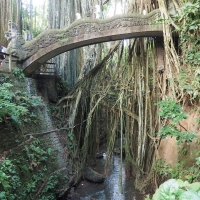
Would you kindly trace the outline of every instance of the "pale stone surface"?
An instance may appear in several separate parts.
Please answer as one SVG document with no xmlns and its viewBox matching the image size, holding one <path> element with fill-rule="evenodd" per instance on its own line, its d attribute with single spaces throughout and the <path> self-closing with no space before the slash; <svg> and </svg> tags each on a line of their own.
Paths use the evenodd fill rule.
<svg viewBox="0 0 200 200">
<path fill-rule="evenodd" d="M 159 147 L 158 152 L 158 158 L 161 159 L 161 158 L 165 160 L 167 164 L 172 165 L 170 166 L 174 166 L 176 164 L 178 157 L 178 146 L 176 144 L 176 138 L 172 137 L 174 138 L 168 137 L 170 138 L 164 139 L 162 140 Z"/>
</svg>

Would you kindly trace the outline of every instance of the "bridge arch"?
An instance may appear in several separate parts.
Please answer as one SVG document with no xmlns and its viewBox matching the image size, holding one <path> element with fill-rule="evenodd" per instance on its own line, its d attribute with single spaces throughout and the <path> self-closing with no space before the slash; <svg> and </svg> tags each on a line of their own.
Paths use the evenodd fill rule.
<svg viewBox="0 0 200 200">
<path fill-rule="evenodd" d="M 27 42 L 22 46 L 24 54 L 23 61 L 23 70 L 26 76 L 29 76 L 38 68 L 44 63 L 50 59 L 60 54 L 70 50 L 89 45 L 99 43 L 118 40 L 131 38 L 138 37 L 159 37 L 163 36 L 163 29 L 162 24 L 156 24 L 152 22 L 159 18 L 160 14 L 159 10 L 155 10 L 150 13 L 146 15 L 133 14 L 125 15 L 119 15 L 106 19 L 82 19 L 78 20 L 71 24 L 68 28 L 62 29 L 50 30 L 45 32 L 41 34 L 36 38 L 33 41 Z"/>
</svg>

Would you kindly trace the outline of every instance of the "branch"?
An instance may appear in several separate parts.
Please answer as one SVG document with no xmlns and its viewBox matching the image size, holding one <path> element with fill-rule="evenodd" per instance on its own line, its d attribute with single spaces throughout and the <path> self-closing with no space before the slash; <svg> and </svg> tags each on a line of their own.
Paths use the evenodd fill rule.
<svg viewBox="0 0 200 200">
<path fill-rule="evenodd" d="M 189 131 L 187 129 L 180 124 L 180 121 L 179 123 L 180 128 L 181 126 L 185 131 Z"/>
<path fill-rule="evenodd" d="M 45 132 L 37 133 L 30 134 L 26 134 L 25 136 L 29 136 L 40 135 L 48 134 L 54 132 L 56 132 L 60 130 L 67 130 L 70 128 L 59 128 L 61 129 L 56 129 Z"/>
<path fill-rule="evenodd" d="M 88 79 L 92 76 L 94 76 L 104 65 L 105 67 L 105 64 L 110 58 L 113 54 L 118 48 L 121 43 L 121 41 L 119 41 L 108 53 L 101 62 L 97 64 L 94 68 L 89 71 L 87 75 L 82 78 L 81 80 L 76 83 L 74 87 L 71 91 L 67 96 L 60 99 L 56 105 L 58 106 L 60 104 L 64 101 L 68 99 L 73 97 L 73 94 L 76 90 L 84 81 Z"/>
<path fill-rule="evenodd" d="M 31 137 L 29 139 L 21 143 L 17 146 L 13 148 L 8 150 L 9 151 L 4 151 L 0 156 L 0 163 L 4 161 L 7 155 L 12 151 L 24 145 L 25 144 L 26 144 L 32 140 L 33 138 L 34 140 L 34 137 L 29 135 Z"/>
<path fill-rule="evenodd" d="M 126 114 L 136 120 L 139 121 L 139 117 L 135 114 L 130 111 L 126 108 L 122 107 L 122 109 L 125 113 Z M 104 105 L 115 110 L 117 112 L 119 112 L 119 109 L 117 108 L 113 108 L 113 106 L 108 103 L 108 102 L 104 100 L 102 101 L 103 105 Z"/>
<path fill-rule="evenodd" d="M 48 134 L 54 132 L 56 132 L 62 130 L 67 130 L 75 128 L 75 127 L 80 125 L 86 121 L 88 120 L 85 120 L 83 121 L 79 124 L 74 125 L 73 127 L 69 127 L 57 129 L 52 130 L 45 132 L 37 133 L 29 134 L 24 135 L 26 136 L 40 135 Z"/>
<path fill-rule="evenodd" d="M 105 0 L 103 3 L 103 5 L 104 5 L 109 2 L 109 0 Z"/>
</svg>

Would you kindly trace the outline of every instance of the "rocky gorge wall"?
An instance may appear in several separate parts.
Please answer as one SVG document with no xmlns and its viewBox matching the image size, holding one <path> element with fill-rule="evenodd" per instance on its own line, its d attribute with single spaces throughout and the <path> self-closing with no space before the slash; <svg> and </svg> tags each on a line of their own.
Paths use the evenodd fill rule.
<svg viewBox="0 0 200 200">
<path fill-rule="evenodd" d="M 46 94 L 46 96 L 41 96 L 42 101 L 40 105 L 35 106 L 28 116 L 36 114 L 35 121 L 31 118 L 23 119 L 21 124 L 16 123 L 10 116 L 0 124 L 0 171 L 5 169 L 1 167 L 7 162 L 11 162 L 16 178 L 17 176 L 20 187 L 11 188 L 10 193 L 15 194 L 18 198 L 15 199 L 22 199 L 26 197 L 26 199 L 41 199 L 45 196 L 51 195 L 55 197 L 55 194 L 62 195 L 69 186 L 70 179 L 72 178 L 73 170 L 69 173 L 69 167 L 67 163 L 68 150 L 67 143 L 67 135 L 65 130 L 57 130 L 58 124 L 53 122 L 51 115 L 50 108 L 48 105 L 49 99 L 57 100 L 55 85 L 55 80 L 51 81 L 49 80 L 44 84 L 45 81 L 37 81 L 29 79 L 22 81 L 18 81 L 16 77 L 11 73 L 7 74 L 1 73 L 0 75 L 2 83 L 6 81 L 10 82 L 14 85 L 13 90 L 16 91 L 20 91 L 24 92 L 28 90 L 31 99 L 38 99 L 38 94 L 42 95 Z M 39 92 L 37 88 L 40 88 L 40 84 L 43 86 L 43 90 Z M 0 184 L 0 191 L 4 191 L 4 187 Z"/>
</svg>

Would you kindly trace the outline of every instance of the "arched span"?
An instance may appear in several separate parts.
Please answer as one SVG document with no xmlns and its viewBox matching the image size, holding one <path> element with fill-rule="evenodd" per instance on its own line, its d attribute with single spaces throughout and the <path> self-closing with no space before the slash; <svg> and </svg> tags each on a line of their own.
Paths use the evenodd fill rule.
<svg viewBox="0 0 200 200">
<path fill-rule="evenodd" d="M 84 46 L 104 42 L 112 41 L 137 37 L 154 37 L 163 35 L 163 31 L 162 24 L 156 24 L 152 22 L 159 18 L 160 14 L 159 10 L 155 10 L 150 13 L 146 15 L 133 14 L 125 15 L 119 15 L 106 19 L 82 19 L 78 20 L 71 24 L 68 28 L 62 29 L 50 30 L 43 33 L 33 40 L 24 44 L 24 50 L 26 54 L 23 59 L 23 69 L 26 76 L 30 76 L 39 66 L 47 61 L 52 58 L 64 52 Z"/>
</svg>

